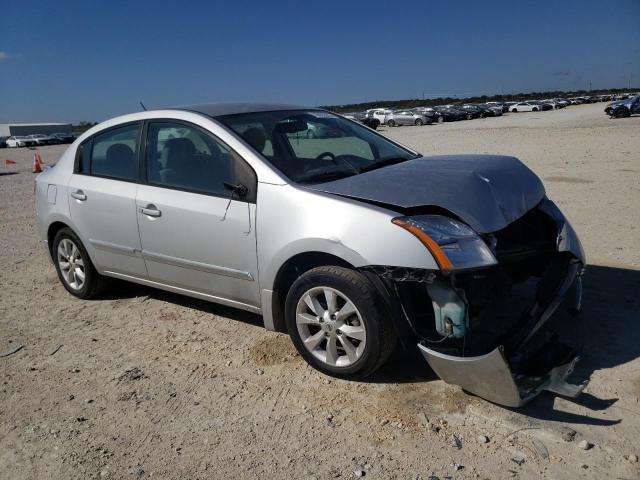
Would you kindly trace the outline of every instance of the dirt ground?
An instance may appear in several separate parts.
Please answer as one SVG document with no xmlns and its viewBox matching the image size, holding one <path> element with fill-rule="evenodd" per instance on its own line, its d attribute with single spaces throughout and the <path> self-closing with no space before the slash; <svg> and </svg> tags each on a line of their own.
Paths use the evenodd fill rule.
<svg viewBox="0 0 640 480">
<path fill-rule="evenodd" d="M 65 292 L 39 243 L 34 222 L 32 152 L 26 149 L 0 149 L 0 163 L 12 158 L 18 165 L 0 168 L 0 479 L 86 478 L 374 478 L 427 479 L 580 478 L 640 479 L 640 464 L 632 456 L 640 454 L 640 168 L 640 117 L 610 121 L 603 113 L 604 103 L 555 111 L 511 114 L 502 117 L 431 126 L 384 129 L 384 133 L 425 153 L 498 153 L 518 156 L 544 180 L 550 197 L 559 204 L 581 237 L 590 263 L 585 280 L 584 311 L 573 331 L 585 343 L 584 356 L 575 375 L 592 379 L 583 396 L 571 401 L 545 393 L 520 411 L 498 407 L 438 380 L 425 364 L 398 351 L 388 366 L 366 382 L 345 382 L 316 373 L 298 356 L 285 335 L 264 331 L 259 316 L 147 288 L 118 283 L 97 301 L 79 301 Z M 55 162 L 65 146 L 41 147 L 45 162 Z M 578 447 L 583 439 L 594 445 L 586 451 Z"/>
</svg>

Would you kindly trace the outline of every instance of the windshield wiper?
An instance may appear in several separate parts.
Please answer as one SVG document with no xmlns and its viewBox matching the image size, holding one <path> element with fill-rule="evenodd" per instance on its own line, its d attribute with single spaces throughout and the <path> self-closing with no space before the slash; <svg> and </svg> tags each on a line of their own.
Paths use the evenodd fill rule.
<svg viewBox="0 0 640 480">
<path fill-rule="evenodd" d="M 319 182 L 340 179 L 345 177 L 352 176 L 356 174 L 356 172 L 348 171 L 330 171 L 326 172 L 323 172 L 303 177 L 298 179 L 298 182 L 303 183 L 315 182 Z"/>
<path fill-rule="evenodd" d="M 359 173 L 362 173 L 381 168 L 387 166 L 403 162 L 412 158 L 398 157 L 392 157 L 390 158 L 386 158 L 374 163 L 367 166 L 363 167 L 359 170 Z M 419 157 L 414 157 L 417 158 Z"/>
</svg>

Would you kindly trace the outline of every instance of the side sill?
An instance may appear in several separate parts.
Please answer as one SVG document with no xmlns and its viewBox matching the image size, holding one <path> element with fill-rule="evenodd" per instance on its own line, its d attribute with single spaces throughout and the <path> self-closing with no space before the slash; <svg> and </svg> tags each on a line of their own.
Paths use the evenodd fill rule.
<svg viewBox="0 0 640 480">
<path fill-rule="evenodd" d="M 200 299 L 207 301 L 224 305 L 236 308 L 254 313 L 261 314 L 261 308 L 248 304 L 208 294 L 187 289 L 173 286 L 141 278 L 107 270 L 103 272 L 104 275 L 148 286 Z"/>
</svg>

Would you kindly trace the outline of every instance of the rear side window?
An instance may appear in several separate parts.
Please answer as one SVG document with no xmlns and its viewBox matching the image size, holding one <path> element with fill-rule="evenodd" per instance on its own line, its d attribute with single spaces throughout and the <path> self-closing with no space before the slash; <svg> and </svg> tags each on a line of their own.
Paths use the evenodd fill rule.
<svg viewBox="0 0 640 480">
<path fill-rule="evenodd" d="M 93 137 L 90 159 L 90 174 L 125 180 L 136 180 L 138 176 L 138 168 L 137 153 L 141 124 L 133 124 L 113 129 Z M 82 153 L 82 168 L 86 169 L 85 163 L 88 156 L 86 145 Z"/>
</svg>

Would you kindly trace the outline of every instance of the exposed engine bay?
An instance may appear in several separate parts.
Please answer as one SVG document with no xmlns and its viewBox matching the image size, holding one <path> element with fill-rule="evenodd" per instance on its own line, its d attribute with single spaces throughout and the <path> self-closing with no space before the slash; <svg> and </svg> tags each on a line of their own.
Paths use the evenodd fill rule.
<svg viewBox="0 0 640 480">
<path fill-rule="evenodd" d="M 556 314 L 560 308 L 575 314 L 579 311 L 582 290 L 581 277 L 585 264 L 584 253 L 570 225 L 552 202 L 545 198 L 535 207 L 499 231 L 482 234 L 483 240 L 491 249 L 497 263 L 491 266 L 448 271 L 369 266 L 364 269 L 377 275 L 396 299 L 398 314 L 418 341 L 418 347 L 436 374 L 448 383 L 458 384 L 464 389 L 498 404 L 514 407 L 521 406 L 544 389 L 568 396 L 577 396 L 586 385 L 570 385 L 565 381 L 579 357 L 576 350 L 562 342 L 554 327 L 561 317 Z"/>
</svg>

